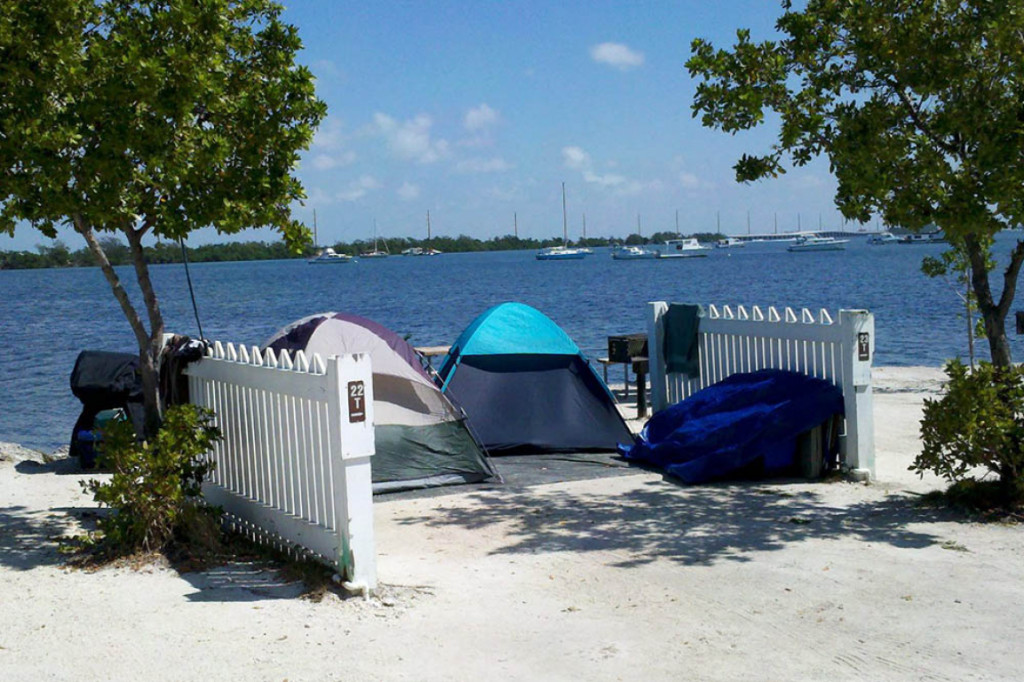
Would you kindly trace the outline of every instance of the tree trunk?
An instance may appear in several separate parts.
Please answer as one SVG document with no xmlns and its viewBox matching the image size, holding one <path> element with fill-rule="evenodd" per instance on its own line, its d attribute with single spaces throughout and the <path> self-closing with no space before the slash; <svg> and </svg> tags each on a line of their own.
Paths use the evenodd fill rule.
<svg viewBox="0 0 1024 682">
<path fill-rule="evenodd" d="M 964 242 L 971 269 L 971 282 L 988 341 L 992 363 L 998 367 L 1009 367 L 1012 363 L 1011 351 L 1006 332 L 1005 323 L 1015 292 L 1017 278 L 1024 255 L 1024 242 L 1019 242 L 1011 255 L 1011 260 L 1004 274 L 1004 285 L 999 303 L 994 300 L 989 282 L 988 251 L 975 237 L 967 237 Z"/>
<path fill-rule="evenodd" d="M 147 434 L 155 434 L 160 425 L 160 413 L 158 379 L 155 362 L 163 332 L 163 323 L 160 319 L 159 333 L 149 334 L 143 322 L 127 294 L 117 274 L 103 250 L 92 228 L 79 216 L 74 216 L 74 225 L 77 232 L 82 235 L 108 282 L 135 336 L 139 350 L 140 364 L 140 373 L 142 381 L 145 416 L 145 425 Z M 146 278 L 148 284 L 148 272 Z"/>
<path fill-rule="evenodd" d="M 124 231 L 128 239 L 137 279 L 142 293 L 150 323 L 150 332 L 144 344 L 140 343 L 139 353 L 140 359 L 140 370 L 143 388 L 146 434 L 155 434 L 162 423 L 162 406 L 160 402 L 157 362 L 162 345 L 162 339 L 164 332 L 164 324 L 156 295 L 149 274 L 141 241 L 144 230 L 136 230 L 127 225 Z"/>
</svg>

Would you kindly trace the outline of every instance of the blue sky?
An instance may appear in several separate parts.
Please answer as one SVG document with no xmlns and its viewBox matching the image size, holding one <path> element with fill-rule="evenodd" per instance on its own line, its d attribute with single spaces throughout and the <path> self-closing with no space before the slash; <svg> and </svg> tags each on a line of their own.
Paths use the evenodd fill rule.
<svg viewBox="0 0 1024 682">
<path fill-rule="evenodd" d="M 750 27 L 755 38 L 770 37 L 781 6 L 772 0 L 651 2 L 542 2 L 538 0 L 467 2 L 432 0 L 360 3 L 294 0 L 286 5 L 285 19 L 298 26 L 305 48 L 300 58 L 316 74 L 318 95 L 328 104 L 329 114 L 297 171 L 310 198 L 294 214 L 311 225 L 316 208 L 321 244 L 371 237 L 375 220 L 380 236 L 425 236 L 428 209 L 434 235 L 487 237 L 512 233 L 515 214 L 521 237 L 551 237 L 562 233 L 561 182 L 566 184 L 571 238 L 581 234 L 584 213 L 589 236 L 623 236 L 636 229 L 639 214 L 644 234 L 673 229 L 677 209 L 682 232 L 715 231 L 719 218 L 725 233 L 746 233 L 748 210 L 753 232 L 779 230 L 802 228 L 838 227 L 842 220 L 831 202 L 835 184 L 823 159 L 779 179 L 745 186 L 735 183 L 731 167 L 743 151 L 762 152 L 773 138 L 770 128 L 734 136 L 702 128 L 690 111 L 695 85 L 684 68 L 692 38 L 705 37 L 720 45 L 731 44 L 737 27 Z M 0 248 L 30 249 L 46 240 L 27 228 L 0 240 Z M 193 243 L 228 240 L 206 229 L 192 238 Z M 234 239 L 270 239 L 274 234 L 251 230 Z M 76 249 L 81 239 L 66 231 L 64 240 Z"/>
</svg>

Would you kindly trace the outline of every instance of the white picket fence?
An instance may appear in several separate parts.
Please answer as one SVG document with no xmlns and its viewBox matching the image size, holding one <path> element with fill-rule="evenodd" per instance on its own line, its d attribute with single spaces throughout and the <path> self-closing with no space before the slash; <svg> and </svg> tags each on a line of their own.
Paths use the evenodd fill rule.
<svg viewBox="0 0 1024 682">
<path fill-rule="evenodd" d="M 369 593 L 376 585 L 370 457 L 374 451 L 372 377 L 369 355 L 361 354 L 332 357 L 325 362 L 318 354 L 308 358 L 300 351 L 292 359 L 286 351 L 279 354 L 216 342 L 204 358 L 188 367 L 190 402 L 212 410 L 223 437 L 209 456 L 216 465 L 202 492 L 210 503 L 222 507 L 232 520 L 259 541 L 303 549 L 336 566 L 349 587 Z"/>
<path fill-rule="evenodd" d="M 861 310 L 840 310 L 837 322 L 823 308 L 817 316 L 805 308 L 799 314 L 787 306 L 781 314 L 775 307 L 767 307 L 767 315 L 759 308 L 708 306 L 698 326 L 699 372 L 697 376 L 666 374 L 662 351 L 664 340 L 663 318 L 668 309 L 668 303 L 651 302 L 648 322 L 649 366 L 653 409 L 657 411 L 733 374 L 771 368 L 795 371 L 829 381 L 842 390 L 845 404 L 845 430 L 840 436 L 840 455 L 845 466 L 861 477 L 873 477 L 875 472 L 871 376 L 871 362 L 874 346 L 874 319 L 871 313 Z"/>
</svg>

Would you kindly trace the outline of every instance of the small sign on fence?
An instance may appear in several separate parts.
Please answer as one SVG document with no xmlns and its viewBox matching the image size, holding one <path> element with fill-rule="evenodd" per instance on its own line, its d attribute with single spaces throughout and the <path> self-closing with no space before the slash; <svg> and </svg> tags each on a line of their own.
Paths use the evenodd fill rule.
<svg viewBox="0 0 1024 682">
<path fill-rule="evenodd" d="M 858 361 L 866 361 L 870 360 L 870 336 L 868 332 L 858 332 L 857 337 Z"/>
<path fill-rule="evenodd" d="M 348 410 L 350 423 L 362 422 L 366 420 L 365 395 L 364 381 L 350 381 L 348 384 Z"/>
</svg>

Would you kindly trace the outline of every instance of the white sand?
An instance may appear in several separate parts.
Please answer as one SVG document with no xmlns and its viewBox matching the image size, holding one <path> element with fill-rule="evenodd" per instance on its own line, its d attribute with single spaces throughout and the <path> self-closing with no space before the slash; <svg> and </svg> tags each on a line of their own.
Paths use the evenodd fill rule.
<svg viewBox="0 0 1024 682">
<path fill-rule="evenodd" d="M 0 464 L 0 677 L 4 680 L 220 680 L 389 680 L 590 679 L 923 680 L 1020 679 L 1024 633 L 1024 538 L 1021 527 L 967 522 L 915 504 L 916 494 L 942 484 L 905 471 L 918 449 L 917 430 L 922 397 L 939 386 L 938 370 L 880 370 L 876 401 L 877 483 L 759 483 L 683 488 L 650 473 L 550 485 L 522 491 L 480 491 L 376 504 L 378 559 L 383 598 L 367 602 L 330 596 L 319 604 L 295 598 L 293 588 L 243 566 L 183 577 L 167 569 L 109 569 L 90 574 L 61 568 L 54 542 L 92 502 L 78 490 L 80 476 L 33 472 L 31 465 Z"/>
</svg>

